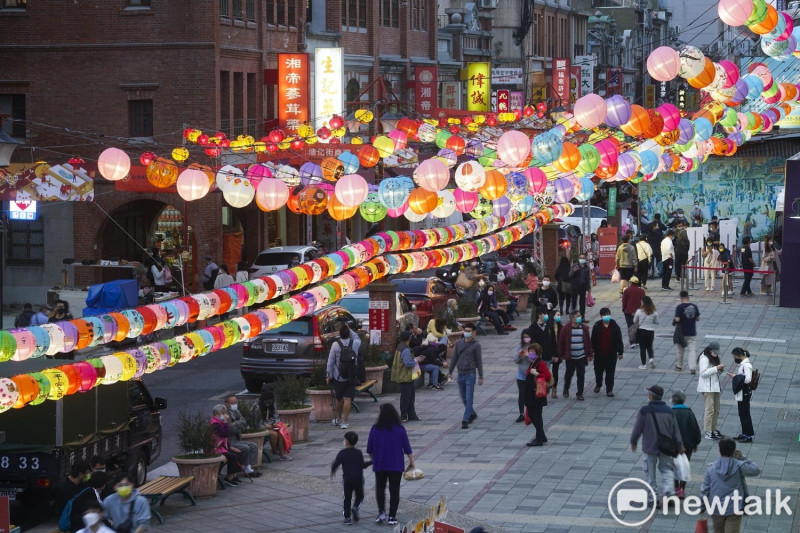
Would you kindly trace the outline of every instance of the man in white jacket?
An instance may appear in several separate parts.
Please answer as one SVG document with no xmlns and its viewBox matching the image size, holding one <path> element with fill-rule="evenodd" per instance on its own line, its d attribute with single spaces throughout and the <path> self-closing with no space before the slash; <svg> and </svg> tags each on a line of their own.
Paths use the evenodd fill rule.
<svg viewBox="0 0 800 533">
<path fill-rule="evenodd" d="M 666 234 L 660 245 L 662 261 L 662 291 L 669 291 L 673 290 L 669 285 L 672 273 L 672 269 L 674 262 L 675 253 L 674 242 L 674 230 L 670 229 Z"/>
<path fill-rule="evenodd" d="M 735 372 L 727 374 L 732 380 L 732 387 L 737 403 L 739 416 L 742 429 L 741 433 L 734 439 L 740 442 L 748 443 L 752 442 L 754 434 L 753 424 L 750 412 L 750 403 L 752 395 L 752 391 L 749 385 L 752 383 L 753 371 L 752 365 L 749 359 L 749 352 L 739 347 L 732 349 L 732 354 L 737 365 Z"/>
</svg>

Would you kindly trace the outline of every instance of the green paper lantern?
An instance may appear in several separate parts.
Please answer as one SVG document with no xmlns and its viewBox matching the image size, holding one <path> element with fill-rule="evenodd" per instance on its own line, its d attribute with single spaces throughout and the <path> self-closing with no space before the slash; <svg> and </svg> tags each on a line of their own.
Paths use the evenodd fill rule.
<svg viewBox="0 0 800 533">
<path fill-rule="evenodd" d="M 388 209 L 384 204 L 380 202 L 379 197 L 377 193 L 369 193 L 364 202 L 360 205 L 359 210 L 362 217 L 365 220 L 372 223 L 380 221 L 387 215 Z"/>
</svg>

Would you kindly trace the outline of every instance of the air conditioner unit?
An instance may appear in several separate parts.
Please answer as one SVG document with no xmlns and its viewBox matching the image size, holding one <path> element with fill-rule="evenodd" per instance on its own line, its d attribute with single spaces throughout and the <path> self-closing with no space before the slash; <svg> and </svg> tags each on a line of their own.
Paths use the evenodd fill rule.
<svg viewBox="0 0 800 533">
<path fill-rule="evenodd" d="M 478 0 L 478 7 L 482 9 L 494 9 L 498 7 L 499 0 Z"/>
</svg>

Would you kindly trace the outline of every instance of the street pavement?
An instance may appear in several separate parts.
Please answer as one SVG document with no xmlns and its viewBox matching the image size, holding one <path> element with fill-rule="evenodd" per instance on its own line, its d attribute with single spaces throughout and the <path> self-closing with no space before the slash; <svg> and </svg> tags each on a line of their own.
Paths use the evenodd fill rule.
<svg viewBox="0 0 800 533">
<path fill-rule="evenodd" d="M 641 452 L 632 453 L 628 442 L 637 409 L 647 401 L 646 386 L 658 384 L 668 392 L 680 389 L 687 393 L 687 402 L 702 425 L 703 399 L 696 391 L 696 376 L 674 370 L 675 355 L 670 324 L 679 292 L 661 292 L 657 280 L 651 280 L 649 293 L 662 316 L 655 343 L 656 370 L 639 370 L 638 349 L 627 351 L 618 365 L 614 399 L 593 392 L 594 374 L 590 364 L 586 374 L 585 401 L 576 402 L 573 383 L 570 399 L 549 399 L 543 414 L 549 443 L 539 449 L 525 446 L 534 429 L 517 423 L 515 369 L 512 358 L 520 336 L 481 336 L 486 383 L 476 389 L 475 405 L 479 418 L 468 430 L 461 430 L 462 406 L 455 383 L 448 383 L 442 391 L 418 390 L 416 404 L 421 421 L 406 424 L 418 466 L 426 473 L 423 479 L 401 483 L 400 524 L 423 519 L 442 496 L 446 497 L 449 512 L 446 522 L 467 529 L 481 524 L 489 531 L 524 532 L 612 532 L 616 531 L 693 532 L 697 516 L 657 516 L 639 527 L 624 527 L 615 521 L 608 509 L 609 492 L 618 481 L 630 477 L 643 478 Z M 700 287 L 691 294 L 702 314 L 698 327 L 698 350 L 713 340 L 720 343 L 724 364 L 732 366 L 731 349 L 737 345 L 748 349 L 763 378 L 751 404 L 756 436 L 752 444 L 739 445 L 744 454 L 761 466 L 761 476 L 747 479 L 751 494 L 763 496 L 770 487 L 791 496 L 792 516 L 745 516 L 742 531 L 800 532 L 800 446 L 798 442 L 800 401 L 798 357 L 800 310 L 771 307 L 767 297 L 740 298 L 723 303 L 718 292 L 708 293 Z M 341 473 L 335 481 L 328 480 L 329 466 L 342 445 L 343 429 L 312 421 L 308 442 L 294 445 L 292 462 L 275 461 L 264 465 L 264 476 L 223 491 L 192 508 L 179 498 L 170 499 L 164 507 L 165 524 L 152 529 L 163 532 L 218 531 L 341 531 Z M 218 382 L 211 354 L 206 386 L 183 384 L 176 369 L 190 369 L 195 361 L 160 374 L 171 380 L 152 384 L 156 390 L 174 387 L 173 395 L 204 395 L 197 407 L 211 405 L 227 390 L 239 393 L 242 381 L 234 382 L 229 368 L 226 382 Z M 598 305 L 587 310 L 588 320 L 594 323 L 601 307 L 610 306 L 615 320 L 625 325 L 616 285 L 600 279 L 594 293 Z M 698 495 L 705 465 L 719 458 L 716 442 L 704 440 L 692 459 L 692 476 L 686 495 Z M 725 379 L 719 428 L 724 435 L 738 435 L 740 428 L 730 382 Z M 363 449 L 369 430 L 377 415 L 377 404 L 361 398 L 362 413 L 352 415 L 350 429 L 359 433 Z M 373 523 L 376 512 L 373 476 L 367 475 L 362 521 L 352 529 L 387 530 Z M 169 462 L 149 475 L 176 474 L 175 466 Z M 398 394 L 384 394 L 379 401 L 399 404 Z M 521 329 L 531 321 L 527 312 L 513 323 Z M 40 526 L 33 531 L 52 531 L 53 524 Z M 622 518 L 633 521 L 640 515 L 625 513 Z"/>
</svg>

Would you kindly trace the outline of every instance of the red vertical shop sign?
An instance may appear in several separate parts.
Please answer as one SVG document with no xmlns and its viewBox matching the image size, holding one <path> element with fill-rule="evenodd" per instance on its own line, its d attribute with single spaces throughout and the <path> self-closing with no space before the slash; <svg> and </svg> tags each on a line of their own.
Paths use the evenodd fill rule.
<svg viewBox="0 0 800 533">
<path fill-rule="evenodd" d="M 310 95 L 309 56 L 305 53 L 279 53 L 278 58 L 278 112 L 279 126 L 286 129 L 290 134 L 296 134 L 299 126 L 309 121 Z"/>
<path fill-rule="evenodd" d="M 425 116 L 432 116 L 435 112 L 437 108 L 438 98 L 438 66 L 415 66 L 415 110 L 417 114 Z"/>
<path fill-rule="evenodd" d="M 597 232 L 599 245 L 599 266 L 601 275 L 608 275 L 615 267 L 615 258 L 616 254 L 618 229 L 614 227 L 609 227 L 605 228 L 598 228 Z"/>
<path fill-rule="evenodd" d="M 570 67 L 570 77 L 569 81 L 570 91 L 570 109 L 574 106 L 575 101 L 581 97 L 581 75 L 582 67 L 579 65 Z"/>
<path fill-rule="evenodd" d="M 497 90 L 497 113 L 505 113 L 510 111 L 510 92 L 507 90 Z"/>
<path fill-rule="evenodd" d="M 622 67 L 607 68 L 606 91 L 607 97 L 613 95 L 622 94 L 623 83 L 622 76 Z"/>
<path fill-rule="evenodd" d="M 569 58 L 553 58 L 553 65 L 552 73 L 553 81 L 553 96 L 556 106 L 568 104 L 569 100 L 569 88 L 570 62 Z"/>
</svg>

